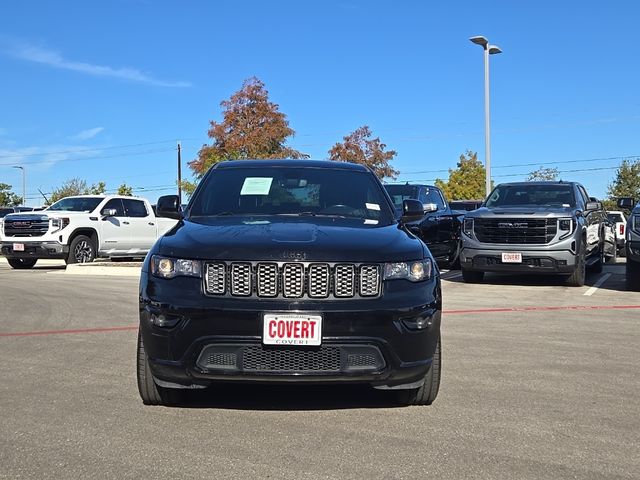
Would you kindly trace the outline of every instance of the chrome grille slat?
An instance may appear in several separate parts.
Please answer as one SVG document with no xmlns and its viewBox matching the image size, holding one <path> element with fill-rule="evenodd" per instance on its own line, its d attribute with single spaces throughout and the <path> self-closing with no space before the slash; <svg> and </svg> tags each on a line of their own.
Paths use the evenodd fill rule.
<svg viewBox="0 0 640 480">
<path fill-rule="evenodd" d="M 233 263 L 231 267 L 231 294 L 237 296 L 250 296 L 252 292 L 252 268 L 251 264 L 243 263 Z"/>
<path fill-rule="evenodd" d="M 208 263 L 206 271 L 206 283 L 205 288 L 208 293 L 220 295 L 226 293 L 226 268 L 225 264 L 219 263 L 209 264 Z"/>
<path fill-rule="evenodd" d="M 283 266 L 283 272 L 282 276 L 283 284 L 283 296 L 290 298 L 296 298 L 303 296 L 305 283 L 304 280 L 304 265 L 300 263 L 288 263 Z"/>
<path fill-rule="evenodd" d="M 335 266 L 334 281 L 334 293 L 336 297 L 351 297 L 355 295 L 355 269 L 354 265 L 346 264 L 340 264 Z"/>
<path fill-rule="evenodd" d="M 223 296 L 255 296 L 261 298 L 303 298 L 318 299 L 335 298 L 344 299 L 356 297 L 371 298 L 379 296 L 381 292 L 382 280 L 380 265 L 368 264 L 297 262 L 232 262 L 206 262 L 204 280 L 206 293 L 210 295 Z"/>
<path fill-rule="evenodd" d="M 308 293 L 311 298 L 325 298 L 329 296 L 330 284 L 330 266 L 327 264 L 311 264 L 308 269 Z"/>
<path fill-rule="evenodd" d="M 278 265 L 270 263 L 262 263 L 258 264 L 257 273 L 257 286 L 258 296 L 265 297 L 275 297 L 278 293 Z"/>
<path fill-rule="evenodd" d="M 360 273 L 359 292 L 361 296 L 374 296 L 378 295 L 379 289 L 379 283 L 380 279 L 379 268 L 377 265 L 363 265 L 360 269 Z"/>
</svg>

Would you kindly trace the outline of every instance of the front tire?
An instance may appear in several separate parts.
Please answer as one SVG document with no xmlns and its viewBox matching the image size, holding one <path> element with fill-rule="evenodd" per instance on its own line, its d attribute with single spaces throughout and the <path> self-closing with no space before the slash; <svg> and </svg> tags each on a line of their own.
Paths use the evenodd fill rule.
<svg viewBox="0 0 640 480">
<path fill-rule="evenodd" d="M 86 263 L 92 262 L 96 257 L 96 247 L 92 239 L 84 235 L 79 235 L 72 239 L 69 249 L 69 253 L 66 262 L 67 264 Z"/>
<path fill-rule="evenodd" d="M 480 271 L 474 271 L 468 270 L 463 267 L 461 270 L 462 276 L 465 283 L 482 283 L 484 276 L 484 272 Z"/>
<path fill-rule="evenodd" d="M 10 266 L 14 269 L 29 269 L 35 266 L 37 259 L 25 258 L 8 258 L 7 260 Z"/>
<path fill-rule="evenodd" d="M 626 282 L 625 280 L 627 290 L 634 291 L 640 291 L 640 263 L 635 261 L 631 260 L 627 257 L 626 270 L 625 272 L 626 276 Z"/>
<path fill-rule="evenodd" d="M 140 396 L 145 405 L 159 405 L 170 406 L 180 404 L 182 399 L 182 391 L 177 389 L 171 389 L 160 387 L 155 382 L 149 364 L 149 360 L 143 345 L 142 336 L 138 332 L 137 359 L 137 383 Z"/>
<path fill-rule="evenodd" d="M 428 372 L 425 376 L 422 386 L 416 389 L 404 390 L 398 391 L 398 399 L 402 405 L 431 405 L 435 400 L 438 394 L 441 376 L 442 361 L 441 354 L 441 341 L 439 336 L 431 366 Z"/>
<path fill-rule="evenodd" d="M 567 286 L 578 287 L 584 286 L 586 275 L 586 266 L 585 262 L 584 253 L 580 253 L 578 257 L 577 264 L 572 275 L 568 278 L 566 282 Z"/>
</svg>

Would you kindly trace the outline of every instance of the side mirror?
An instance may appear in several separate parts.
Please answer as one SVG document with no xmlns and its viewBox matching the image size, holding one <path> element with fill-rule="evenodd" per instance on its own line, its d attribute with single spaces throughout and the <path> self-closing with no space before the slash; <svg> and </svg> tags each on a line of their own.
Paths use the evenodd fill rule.
<svg viewBox="0 0 640 480">
<path fill-rule="evenodd" d="M 589 201 L 591 202 L 587 202 L 586 205 L 585 210 L 589 211 L 593 211 L 602 209 L 602 205 L 601 202 L 595 201 Z"/>
<path fill-rule="evenodd" d="M 112 208 L 110 209 L 106 209 L 106 208 L 101 211 L 101 215 L 104 217 L 112 217 L 116 216 L 117 212 L 117 210 Z"/>
<path fill-rule="evenodd" d="M 635 204 L 635 200 L 631 197 L 622 197 L 617 200 L 617 204 L 618 208 L 630 210 L 632 210 Z"/>
<path fill-rule="evenodd" d="M 158 217 L 164 217 L 179 220 L 183 218 L 178 195 L 166 195 L 168 196 L 163 196 L 158 199 L 157 205 L 156 209 Z"/>
<path fill-rule="evenodd" d="M 404 223 L 420 220 L 424 214 L 424 207 L 421 201 L 411 199 L 403 200 L 403 204 L 401 222 Z"/>
<path fill-rule="evenodd" d="M 438 210 L 438 208 L 437 204 L 433 203 L 428 203 L 423 205 L 424 213 L 429 213 L 434 212 Z"/>
</svg>

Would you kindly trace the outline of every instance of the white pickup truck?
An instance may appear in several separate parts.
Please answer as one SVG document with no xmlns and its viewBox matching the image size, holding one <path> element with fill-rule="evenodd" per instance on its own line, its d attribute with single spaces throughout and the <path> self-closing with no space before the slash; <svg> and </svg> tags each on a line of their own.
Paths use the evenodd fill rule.
<svg viewBox="0 0 640 480">
<path fill-rule="evenodd" d="M 42 211 L 36 212 L 9 214 L 0 220 L 0 253 L 5 256 L 12 267 L 18 269 L 32 268 L 39 259 L 64 259 L 67 264 L 92 262 L 96 257 L 140 257 L 146 255 L 157 239 L 169 230 L 176 224 L 176 220 L 157 217 L 147 199 L 125 196 L 101 195 L 71 196 L 64 198 Z"/>
</svg>

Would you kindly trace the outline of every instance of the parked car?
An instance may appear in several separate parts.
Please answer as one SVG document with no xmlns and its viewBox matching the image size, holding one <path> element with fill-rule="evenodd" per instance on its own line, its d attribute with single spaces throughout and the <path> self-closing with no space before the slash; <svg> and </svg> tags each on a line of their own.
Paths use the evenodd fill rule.
<svg viewBox="0 0 640 480">
<path fill-rule="evenodd" d="M 477 209 L 481 207 L 484 201 L 482 200 L 453 200 L 449 202 L 449 205 L 452 210 L 463 211 L 472 211 Z"/>
<path fill-rule="evenodd" d="M 601 203 L 590 198 L 582 185 L 574 182 L 538 182 L 503 183 L 494 188 L 482 208 L 469 213 L 465 216 L 463 228 L 463 246 L 461 256 L 461 268 L 464 281 L 474 283 L 482 281 L 485 272 L 560 274 L 566 276 L 568 286 L 583 286 L 587 267 L 596 272 L 602 271 L 606 256 L 607 245 L 604 233 L 606 215 Z"/>
<path fill-rule="evenodd" d="M 157 213 L 178 219 L 179 223 L 156 243 L 143 263 L 139 290 L 140 316 L 137 362 L 138 389 L 144 404 L 177 404 L 184 389 L 204 388 L 216 382 L 369 384 L 376 388 L 396 391 L 403 404 L 431 404 L 437 396 L 440 380 L 440 328 L 442 301 L 439 273 L 425 244 L 407 230 L 407 223 L 423 216 L 423 204 L 411 199 L 403 201 L 403 216 L 396 220 L 395 209 L 378 178 L 366 167 L 349 163 L 294 160 L 249 160 L 219 162 L 204 175 L 184 212 L 179 206 L 177 195 L 158 199 Z"/>
<path fill-rule="evenodd" d="M 625 233 L 627 221 L 623 211 L 608 211 L 607 214 L 608 218 L 614 225 L 614 229 L 616 240 L 617 248 L 619 254 L 624 255 L 625 251 Z"/>
<path fill-rule="evenodd" d="M 0 207 L 0 218 L 2 218 L 11 213 L 15 213 L 26 212 L 30 211 L 39 210 L 39 208 L 37 207 L 13 206 L 15 207 Z"/>
<path fill-rule="evenodd" d="M 424 215 L 418 220 L 408 224 L 409 230 L 425 242 L 435 259 L 443 266 L 450 268 L 459 268 L 459 257 L 461 246 L 461 231 L 463 212 L 456 212 L 451 209 L 440 189 L 434 186 L 418 184 L 405 184 L 386 184 L 385 188 L 390 195 L 398 216 L 402 215 L 403 200 L 412 199 L 420 201 L 424 208 Z"/>
<path fill-rule="evenodd" d="M 631 213 L 627 220 L 626 229 L 626 243 L 625 247 L 626 253 L 626 285 L 629 290 L 640 291 L 640 201 L 637 205 L 632 197 L 618 199 L 618 207 L 624 209 L 631 210 Z"/>
<path fill-rule="evenodd" d="M 157 218 L 154 214 L 148 201 L 144 199 L 125 196 L 95 195 L 67 197 L 55 203 L 42 212 L 15 213 L 4 216 L 0 233 L 0 250 L 13 268 L 22 269 L 34 267 L 38 259 L 63 259 L 68 263 L 78 263 L 91 262 L 97 257 L 143 257 L 159 237 L 175 225 L 176 220 Z"/>
</svg>

